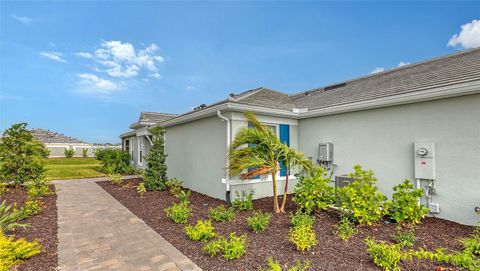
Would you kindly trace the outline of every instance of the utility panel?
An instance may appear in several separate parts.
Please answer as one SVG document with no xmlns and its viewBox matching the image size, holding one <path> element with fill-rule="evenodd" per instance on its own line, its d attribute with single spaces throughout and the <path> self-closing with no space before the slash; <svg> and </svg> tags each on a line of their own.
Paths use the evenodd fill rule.
<svg viewBox="0 0 480 271">
<path fill-rule="evenodd" d="M 432 180 L 436 179 L 435 174 L 435 151 L 433 142 L 415 142 L 414 147 L 415 179 L 425 179 Z"/>
<path fill-rule="evenodd" d="M 319 144 L 318 155 L 318 161 L 319 163 L 326 162 L 333 162 L 333 143 L 327 142 L 325 143 L 321 143 Z"/>
</svg>

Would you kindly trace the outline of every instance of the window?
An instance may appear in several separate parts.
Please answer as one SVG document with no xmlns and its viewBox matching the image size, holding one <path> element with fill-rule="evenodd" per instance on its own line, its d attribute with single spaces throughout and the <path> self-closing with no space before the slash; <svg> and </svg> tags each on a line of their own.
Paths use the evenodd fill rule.
<svg viewBox="0 0 480 271">
<path fill-rule="evenodd" d="M 129 144 L 130 141 L 128 140 L 129 139 L 125 140 L 125 151 L 128 152 L 129 152 L 130 147 Z"/>
<path fill-rule="evenodd" d="M 143 158 L 142 150 L 141 149 L 139 153 L 140 155 L 139 159 L 141 165 Z"/>
</svg>

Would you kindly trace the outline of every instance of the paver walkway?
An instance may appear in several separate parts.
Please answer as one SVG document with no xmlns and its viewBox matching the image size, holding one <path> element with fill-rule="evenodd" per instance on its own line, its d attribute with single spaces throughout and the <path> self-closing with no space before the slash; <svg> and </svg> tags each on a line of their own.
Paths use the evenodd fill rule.
<svg viewBox="0 0 480 271">
<path fill-rule="evenodd" d="M 59 269 L 65 271 L 78 270 L 184 270 L 201 271 L 201 269 L 158 234 L 100 187 L 95 182 L 106 178 L 94 178 L 96 179 L 63 180 L 54 182 L 58 196 L 57 200 L 58 216 L 58 237 Z"/>
</svg>

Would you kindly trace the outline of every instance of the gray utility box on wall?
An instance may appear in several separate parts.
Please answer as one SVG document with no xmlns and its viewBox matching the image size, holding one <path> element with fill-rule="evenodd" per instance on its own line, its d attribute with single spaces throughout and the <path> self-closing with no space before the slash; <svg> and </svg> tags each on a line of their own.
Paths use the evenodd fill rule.
<svg viewBox="0 0 480 271">
<path fill-rule="evenodd" d="M 433 142 L 414 142 L 414 147 L 415 179 L 424 179 L 433 180 L 436 178 L 435 173 L 435 151 Z"/>
<path fill-rule="evenodd" d="M 333 143 L 329 142 L 325 142 L 327 143 L 321 143 L 319 144 L 318 155 L 318 162 L 333 162 Z"/>
</svg>

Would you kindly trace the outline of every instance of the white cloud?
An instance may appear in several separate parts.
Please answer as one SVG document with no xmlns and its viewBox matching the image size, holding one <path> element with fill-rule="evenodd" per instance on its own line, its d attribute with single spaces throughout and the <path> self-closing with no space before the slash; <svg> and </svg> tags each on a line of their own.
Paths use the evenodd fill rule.
<svg viewBox="0 0 480 271">
<path fill-rule="evenodd" d="M 68 62 L 66 60 L 62 58 L 62 53 L 53 51 L 48 51 L 46 52 L 40 52 L 39 54 L 44 57 L 48 58 L 52 60 L 64 63 Z"/>
<path fill-rule="evenodd" d="M 411 63 L 400 61 L 397 67 L 401 67 L 409 64 Z"/>
<path fill-rule="evenodd" d="M 108 93 L 119 89 L 118 85 L 108 80 L 99 77 L 93 74 L 87 73 L 82 73 L 77 75 L 80 79 L 79 83 L 83 86 L 82 91 L 85 92 L 95 92 Z"/>
<path fill-rule="evenodd" d="M 459 46 L 465 49 L 480 47 L 480 20 L 473 20 L 472 22 L 462 25 L 460 33 L 453 35 L 448 42 L 447 46 L 452 47 Z"/>
<path fill-rule="evenodd" d="M 187 86 L 185 89 L 189 91 L 192 90 L 196 89 L 195 88 L 194 86 Z"/>
<path fill-rule="evenodd" d="M 92 54 L 91 54 L 87 52 L 77 52 L 73 54 L 79 57 L 87 58 L 91 58 L 93 57 Z"/>
<path fill-rule="evenodd" d="M 19 22 L 27 25 L 33 22 L 34 20 L 34 19 L 29 17 L 23 16 L 18 16 L 14 14 L 12 14 L 11 17 L 16 20 L 19 21 Z"/>
<path fill-rule="evenodd" d="M 374 74 L 382 72 L 385 70 L 383 67 L 377 67 L 371 71 L 370 74 Z"/>
<path fill-rule="evenodd" d="M 156 52 L 160 49 L 156 44 L 152 44 L 143 49 L 136 49 L 131 43 L 118 41 L 103 41 L 100 48 L 91 53 L 85 52 L 76 53 L 77 56 L 88 58 L 92 58 L 99 66 L 96 71 L 100 72 L 104 72 L 113 77 L 130 78 L 138 76 L 143 72 L 149 77 L 158 78 L 162 78 L 158 71 L 157 64 L 164 62 L 164 58 Z"/>
</svg>

